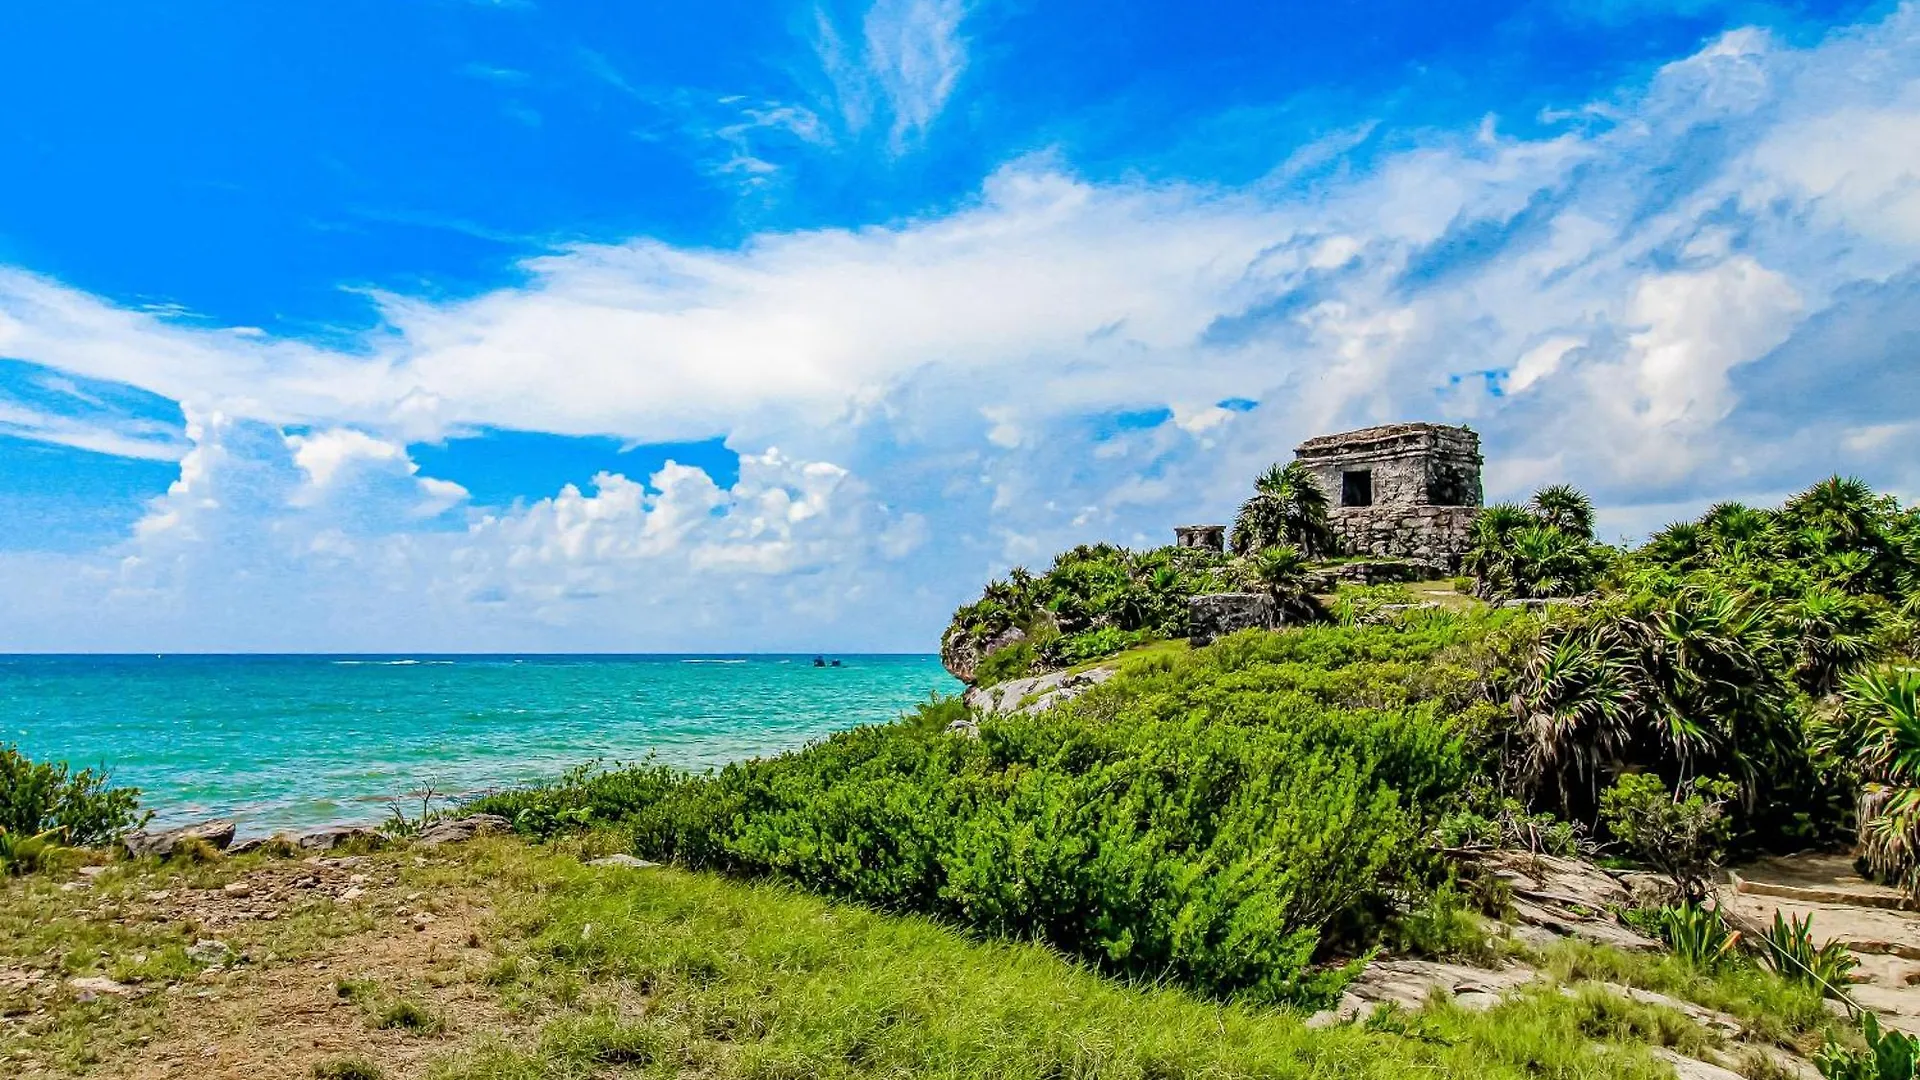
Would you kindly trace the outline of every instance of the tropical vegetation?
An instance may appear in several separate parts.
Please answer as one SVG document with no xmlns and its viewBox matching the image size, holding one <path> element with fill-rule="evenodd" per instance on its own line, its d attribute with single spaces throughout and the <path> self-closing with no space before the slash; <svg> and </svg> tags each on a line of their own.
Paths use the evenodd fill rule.
<svg viewBox="0 0 1920 1080">
<path fill-rule="evenodd" d="M 1506 502 L 1484 508 L 1475 518 L 1470 546 L 1463 563 L 1474 579 L 1477 594 L 1487 599 L 1537 599 L 1574 596 L 1590 591 L 1611 562 L 1612 550 L 1594 542 L 1594 509 L 1588 497 L 1568 485 L 1555 485 L 1539 490 L 1526 507 Z"/>
<path fill-rule="evenodd" d="M 1329 499 L 1300 462 L 1272 465 L 1255 480 L 1253 496 L 1237 511 L 1229 543 L 1235 552 L 1246 555 L 1279 545 L 1290 545 L 1310 558 L 1337 554 L 1338 544 L 1329 523 Z"/>
<path fill-rule="evenodd" d="M 933 703 L 897 723 L 842 733 L 799 753 L 733 765 L 711 776 L 683 776 L 658 767 L 482 799 L 479 808 L 538 823 L 582 805 L 632 831 L 635 851 L 649 858 L 752 876 L 771 875 L 888 909 L 929 913 L 997 935 L 1037 937 L 1114 973 L 1179 980 L 1215 994 L 1304 1003 L 1326 1001 L 1340 974 L 1319 969 L 1341 936 L 1388 913 L 1391 899 L 1436 871 L 1431 858 L 1411 857 L 1472 771 L 1472 747 L 1498 710 L 1477 700 L 1481 644 L 1501 619 L 1439 620 L 1426 629 L 1317 627 L 1294 634 L 1241 636 L 1199 652 L 1143 660 L 1097 692 L 1046 714 L 986 719 L 973 739 L 947 730 L 965 711 L 956 700 Z"/>
<path fill-rule="evenodd" d="M 74 845 L 98 845 L 112 842 L 123 833 L 143 825 L 152 815 L 140 810 L 138 788 L 111 786 L 105 772 L 89 768 L 73 772 L 66 763 L 34 762 L 13 745 L 0 745 L 0 833 L 15 838 L 9 843 L 24 843 L 28 838 L 41 837 L 48 843 L 55 839 Z"/>
</svg>

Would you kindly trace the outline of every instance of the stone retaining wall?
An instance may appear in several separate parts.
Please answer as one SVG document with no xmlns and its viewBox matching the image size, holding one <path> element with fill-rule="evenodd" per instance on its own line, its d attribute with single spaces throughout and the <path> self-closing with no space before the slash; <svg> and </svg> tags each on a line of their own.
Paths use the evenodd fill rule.
<svg viewBox="0 0 1920 1080">
<path fill-rule="evenodd" d="M 1366 507 L 1336 507 L 1330 511 L 1330 523 L 1346 554 L 1403 559 L 1445 574 L 1459 573 L 1462 557 L 1470 545 L 1472 526 L 1480 508 L 1465 506 L 1374 506 Z"/>
</svg>

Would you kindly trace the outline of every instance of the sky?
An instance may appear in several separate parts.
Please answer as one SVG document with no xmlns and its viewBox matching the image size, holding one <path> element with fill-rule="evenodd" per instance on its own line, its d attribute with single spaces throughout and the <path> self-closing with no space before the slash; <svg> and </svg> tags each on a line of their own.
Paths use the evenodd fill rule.
<svg viewBox="0 0 1920 1080">
<path fill-rule="evenodd" d="M 990 577 L 1086 540 L 1159 545 L 1177 524 L 1228 520 L 1258 471 L 1311 435 L 1403 419 L 1468 424 L 1482 435 L 1490 500 L 1570 481 L 1594 496 L 1606 539 L 1634 538 L 1725 498 L 1769 503 L 1837 471 L 1913 500 L 1920 491 L 1920 8 L 1913 4 L 1614 0 L 1211 4 L 924 0 L 675 4 L 498 0 L 13 4 L 0 13 L 0 651 L 932 651 L 950 611 Z"/>
</svg>

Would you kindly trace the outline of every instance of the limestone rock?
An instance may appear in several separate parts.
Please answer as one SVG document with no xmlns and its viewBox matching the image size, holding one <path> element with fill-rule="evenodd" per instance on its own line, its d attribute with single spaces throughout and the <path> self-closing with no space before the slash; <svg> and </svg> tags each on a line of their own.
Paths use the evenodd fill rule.
<svg viewBox="0 0 1920 1080">
<path fill-rule="evenodd" d="M 967 691 L 964 700 L 975 711 L 984 715 L 1012 715 L 1035 714 L 1080 695 L 1112 678 L 1118 671 L 1110 667 L 1099 667 L 1077 672 L 1055 672 L 1028 678 L 1008 680 L 989 687 L 976 687 Z M 961 722 L 957 721 L 949 729 L 957 728 Z M 977 732 L 977 722 L 971 726 Z"/>
<path fill-rule="evenodd" d="M 1653 951 L 1659 944 L 1621 923 L 1613 912 L 1633 905 L 1633 896 L 1623 882 L 1587 860 L 1517 851 L 1456 852 L 1456 856 L 1505 881 L 1511 890 L 1517 925 L 1514 936 L 1533 944 L 1546 944 L 1556 937 L 1574 937 L 1635 951 Z"/>
<path fill-rule="evenodd" d="M 469 841 L 476 836 L 491 833 L 504 833 L 511 830 L 511 822 L 503 816 L 488 814 L 472 814 L 460 818 L 435 822 L 424 829 L 416 839 L 419 844 L 429 846 Z"/>
<path fill-rule="evenodd" d="M 1271 629 L 1277 624 L 1277 613 L 1273 599 L 1267 595 L 1254 593 L 1218 593 L 1192 597 L 1189 602 L 1190 643 L 1196 647 L 1205 646 L 1220 637 L 1247 629 Z"/>
<path fill-rule="evenodd" d="M 942 638 L 940 654 L 943 665 L 957 679 L 970 685 L 976 681 L 978 665 L 987 655 L 1025 640 L 1025 632 L 1016 628 L 1007 629 L 983 642 L 977 642 L 969 635 L 959 632 L 959 627 L 950 627 Z"/>
<path fill-rule="evenodd" d="M 385 845 L 386 837 L 374 830 L 351 826 L 331 826 L 304 832 L 292 838 L 294 844 L 304 851 L 315 852 L 331 851 L 352 841 L 361 841 L 376 847 Z"/>
<path fill-rule="evenodd" d="M 157 832 L 135 832 L 123 838 L 122 844 L 130 858 L 167 857 L 181 844 L 197 840 L 206 842 L 218 850 L 224 850 L 232 843 L 237 827 L 236 822 L 230 819 L 217 819 Z"/>
<path fill-rule="evenodd" d="M 1679 903 L 1681 899 L 1679 887 L 1667 876 L 1653 873 L 1636 871 L 1620 874 L 1617 879 L 1628 891 L 1630 899 L 1629 906 L 1636 908 L 1657 908 Z"/>
<path fill-rule="evenodd" d="M 1671 1064 L 1678 1080 L 1743 1080 L 1741 1074 L 1683 1055 L 1664 1047 L 1650 1047 L 1649 1052 L 1654 1056 Z"/>
<path fill-rule="evenodd" d="M 73 978 L 68 981 L 68 986 L 79 994 L 90 995 L 123 996 L 134 992 L 134 988 L 103 976 Z"/>
<path fill-rule="evenodd" d="M 1391 960 L 1372 962 L 1347 989 L 1337 1007 L 1313 1015 L 1307 1022 L 1309 1027 L 1321 1027 L 1365 1018 L 1382 1005 L 1390 1004 L 1411 1010 L 1418 1009 L 1435 993 L 1453 997 L 1458 1004 L 1475 1010 L 1489 1008 L 1507 995 L 1537 978 L 1538 972 L 1523 966 L 1494 971 L 1441 962 L 1413 960 Z"/>
<path fill-rule="evenodd" d="M 227 943 L 216 939 L 203 939 L 198 941 L 186 951 L 188 958 L 196 963 L 211 967 L 227 965 L 235 959 L 235 952 Z"/>
<path fill-rule="evenodd" d="M 587 865 L 599 867 L 617 867 L 633 869 L 649 869 L 656 868 L 661 865 L 632 855 L 621 853 L 590 860 Z"/>
</svg>

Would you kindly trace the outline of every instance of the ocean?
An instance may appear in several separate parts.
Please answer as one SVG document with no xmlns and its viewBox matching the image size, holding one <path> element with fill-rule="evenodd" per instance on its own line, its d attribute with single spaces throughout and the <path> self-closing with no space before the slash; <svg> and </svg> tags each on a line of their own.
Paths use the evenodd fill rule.
<svg viewBox="0 0 1920 1080">
<path fill-rule="evenodd" d="M 6 656 L 0 660 L 0 743 L 14 742 L 31 758 L 107 768 L 115 784 L 138 786 L 160 825 L 223 815 L 237 818 L 243 835 L 385 819 L 393 802 L 417 814 L 424 788 L 457 796 L 551 777 L 581 763 L 656 760 L 696 770 L 794 748 L 848 727 L 891 719 L 934 694 L 960 688 L 933 656 L 840 656 L 841 667 L 814 667 L 812 656 Z"/>
</svg>

